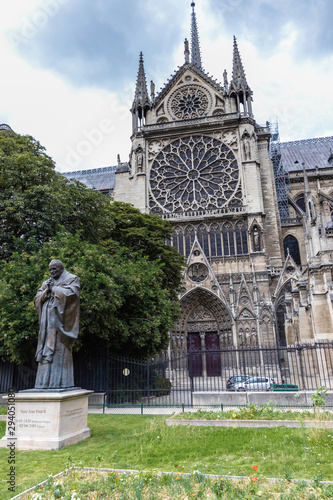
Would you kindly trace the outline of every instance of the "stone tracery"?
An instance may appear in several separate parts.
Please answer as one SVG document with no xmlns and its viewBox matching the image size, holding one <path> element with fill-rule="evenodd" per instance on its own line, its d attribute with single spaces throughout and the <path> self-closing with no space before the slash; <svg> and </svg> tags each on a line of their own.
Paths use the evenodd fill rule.
<svg viewBox="0 0 333 500">
<path fill-rule="evenodd" d="M 223 143 L 215 138 L 207 136 L 191 136 L 184 138 L 177 139 L 162 149 L 153 162 L 150 174 L 150 208 L 152 213 L 188 213 L 198 210 L 212 210 L 228 206 L 238 207 L 242 206 L 242 193 L 240 185 L 239 171 L 236 159 L 231 150 Z"/>
<path fill-rule="evenodd" d="M 171 96 L 169 105 L 171 114 L 176 118 L 181 119 L 187 119 L 202 117 L 207 111 L 210 103 L 209 94 L 201 86 L 190 85 L 178 90 Z"/>
</svg>

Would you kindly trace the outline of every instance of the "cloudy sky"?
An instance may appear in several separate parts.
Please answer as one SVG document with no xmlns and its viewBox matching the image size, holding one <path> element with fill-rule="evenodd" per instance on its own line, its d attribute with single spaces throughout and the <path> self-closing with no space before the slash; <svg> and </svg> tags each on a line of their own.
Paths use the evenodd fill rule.
<svg viewBox="0 0 333 500">
<path fill-rule="evenodd" d="M 191 0 L 10 0 L 1 0 L 0 35 L 0 64 L 2 69 L 0 81 L 0 123 L 7 123 L 18 133 L 32 135 L 41 142 L 56 162 L 58 171 L 80 170 L 115 165 L 118 153 L 125 162 L 130 151 L 131 117 L 129 111 L 133 99 L 140 51 L 143 50 L 147 81 L 154 80 L 157 91 L 184 61 L 183 40 L 190 37 Z M 278 120 L 281 140 L 286 141 L 333 135 L 333 0 L 195 0 L 203 65 L 209 74 L 221 81 L 224 68 L 231 77 L 233 36 L 236 35 L 248 82 L 254 93 L 253 110 L 258 123 L 263 124 L 268 120 Z"/>
</svg>

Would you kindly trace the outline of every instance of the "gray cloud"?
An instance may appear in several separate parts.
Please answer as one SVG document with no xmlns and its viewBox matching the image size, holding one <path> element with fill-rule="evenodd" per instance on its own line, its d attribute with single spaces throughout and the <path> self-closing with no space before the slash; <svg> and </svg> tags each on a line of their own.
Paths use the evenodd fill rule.
<svg viewBox="0 0 333 500">
<path fill-rule="evenodd" d="M 298 37 L 296 43 L 295 56 L 308 59 L 325 57 L 333 52 L 333 31 L 332 27 L 333 9 L 333 0 L 209 0 L 209 8 L 213 15 L 218 18 L 225 32 L 248 39 L 260 49 L 264 55 L 276 48 L 285 34 L 286 26 L 291 24 L 298 30 Z"/>
<path fill-rule="evenodd" d="M 134 81 L 138 65 L 138 53 L 144 51 L 147 74 L 152 77 L 157 74 L 164 79 L 163 61 L 169 59 L 172 52 L 178 48 L 184 37 L 190 35 L 190 0 L 182 3 L 176 0 L 166 0 L 162 3 L 151 0 L 70 0 L 59 7 L 56 15 L 52 16 L 46 26 L 36 30 L 35 35 L 17 48 L 22 55 L 36 66 L 49 69 L 60 74 L 75 86 L 94 86 L 118 92 L 126 81 Z M 320 59 L 333 52 L 333 30 L 331 24 L 333 16 L 333 0 L 206 0 L 209 13 L 219 20 L 219 29 L 252 42 L 262 53 L 264 57 L 276 49 L 286 33 L 286 27 L 292 25 L 298 33 L 293 55 L 295 59 Z"/>
<path fill-rule="evenodd" d="M 182 26 L 185 9 L 189 17 L 190 5 L 183 9 L 177 8 L 175 0 L 167 0 L 156 10 L 152 1 L 139 2 L 135 0 L 72 0 L 63 5 L 46 26 L 37 31 L 34 37 L 18 47 L 22 55 L 36 66 L 51 69 L 78 86 L 96 86 L 118 91 L 127 79 L 134 80 L 137 70 L 140 50 L 149 57 L 149 66 L 158 67 L 161 61 L 171 54 L 183 38 Z"/>
</svg>

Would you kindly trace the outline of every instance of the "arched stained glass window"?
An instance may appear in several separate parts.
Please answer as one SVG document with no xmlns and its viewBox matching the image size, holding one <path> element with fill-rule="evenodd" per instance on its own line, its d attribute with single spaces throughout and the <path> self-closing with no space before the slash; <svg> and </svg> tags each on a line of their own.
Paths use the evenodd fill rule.
<svg viewBox="0 0 333 500">
<path fill-rule="evenodd" d="M 305 199 L 303 194 L 297 198 L 296 203 L 301 209 L 304 212 L 306 212 L 305 203 Z"/>
<path fill-rule="evenodd" d="M 177 251 L 183 255 L 184 255 L 184 250 L 183 233 L 180 227 L 176 227 L 173 234 L 173 245 L 177 250 Z"/>
<path fill-rule="evenodd" d="M 285 256 L 287 256 L 287 254 L 288 248 L 290 254 L 294 261 L 297 265 L 301 265 L 301 260 L 300 256 L 299 245 L 297 240 L 294 236 L 290 235 L 288 235 L 284 240 L 283 245 L 284 243 L 284 248 Z"/>
<path fill-rule="evenodd" d="M 185 252 L 186 257 L 188 257 L 190 253 L 192 246 L 194 242 L 195 236 L 195 232 L 193 227 L 191 226 L 190 226 L 186 228 L 185 233 Z"/>
<path fill-rule="evenodd" d="M 237 254 L 240 255 L 248 253 L 247 233 L 246 228 L 244 222 L 238 222 L 236 226 L 236 240 Z"/>
<path fill-rule="evenodd" d="M 201 246 L 206 256 L 209 256 L 210 253 L 209 250 L 208 233 L 206 228 L 204 225 L 200 225 L 198 228 L 197 232 L 197 236 L 199 243 Z"/>
<path fill-rule="evenodd" d="M 229 221 L 224 223 L 222 230 L 219 223 L 212 223 L 210 227 L 203 223 L 196 226 L 189 225 L 189 227 L 175 226 L 171 242 L 178 252 L 188 257 L 192 248 L 196 236 L 199 243 L 207 257 L 217 257 L 226 256 L 243 255 L 248 253 L 248 235 L 245 221 L 239 221 L 234 224 Z"/>
<path fill-rule="evenodd" d="M 225 256 L 234 255 L 235 255 L 234 233 L 233 227 L 231 223 L 226 223 L 223 227 L 222 233 L 223 235 L 223 252 Z"/>
<path fill-rule="evenodd" d="M 218 256 L 222 256 L 222 249 L 221 232 L 220 228 L 218 224 L 213 224 L 210 229 L 210 238 L 211 256 L 213 257 Z"/>
</svg>

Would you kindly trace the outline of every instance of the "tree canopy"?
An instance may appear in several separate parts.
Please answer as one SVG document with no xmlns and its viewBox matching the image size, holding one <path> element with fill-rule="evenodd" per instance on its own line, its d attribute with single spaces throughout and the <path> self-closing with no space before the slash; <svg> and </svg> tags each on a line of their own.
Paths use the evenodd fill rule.
<svg viewBox="0 0 333 500">
<path fill-rule="evenodd" d="M 149 356 L 168 346 L 168 333 L 178 316 L 179 306 L 177 295 L 184 259 L 171 247 L 164 243 L 170 237 L 171 227 L 168 222 L 154 215 L 143 214 L 132 206 L 124 203 L 116 202 L 110 203 L 110 199 L 76 181 L 70 181 L 55 171 L 54 161 L 47 156 L 43 147 L 33 137 L 7 133 L 0 133 L 0 322 L 0 357 L 4 360 L 22 362 L 30 359 L 36 346 L 38 333 L 38 320 L 33 301 L 38 288 L 48 276 L 48 263 L 54 258 L 62 260 L 68 271 L 79 276 L 81 283 L 81 306 L 80 337 L 74 348 L 82 353 L 105 353 L 108 348 L 112 352 L 136 356 Z"/>
<path fill-rule="evenodd" d="M 171 297 L 168 289 L 163 286 L 162 264 L 157 261 L 151 261 L 140 252 L 129 253 L 126 249 L 119 247 L 111 253 L 105 248 L 82 240 L 79 234 L 59 233 L 55 238 L 45 243 L 40 250 L 30 253 L 14 253 L 11 260 L 2 265 L 0 281 L 0 307 L 1 311 L 0 326 L 0 356 L 4 359 L 20 362 L 28 360 L 36 348 L 38 332 L 38 320 L 34 306 L 34 296 L 41 283 L 49 277 L 48 264 L 54 258 L 62 260 L 68 270 L 81 278 L 81 302 L 80 335 L 75 347 L 83 353 L 105 353 L 107 349 L 111 352 L 124 353 L 128 355 L 146 357 L 168 346 L 168 332 L 178 315 L 178 302 Z"/>
<path fill-rule="evenodd" d="M 55 170 L 55 165 L 52 159 L 45 153 L 45 149 L 32 136 L 21 136 L 12 132 L 0 132 L 0 259 L 8 259 L 16 249 L 17 239 L 21 240 L 20 249 L 25 246 L 28 250 L 33 242 L 41 245 L 55 234 L 59 225 L 63 226 L 72 233 L 82 229 L 82 239 L 96 243 L 106 238 L 112 224 L 110 216 L 110 204 L 108 199 L 98 192 L 89 189 L 81 183 L 67 179 Z"/>
</svg>

